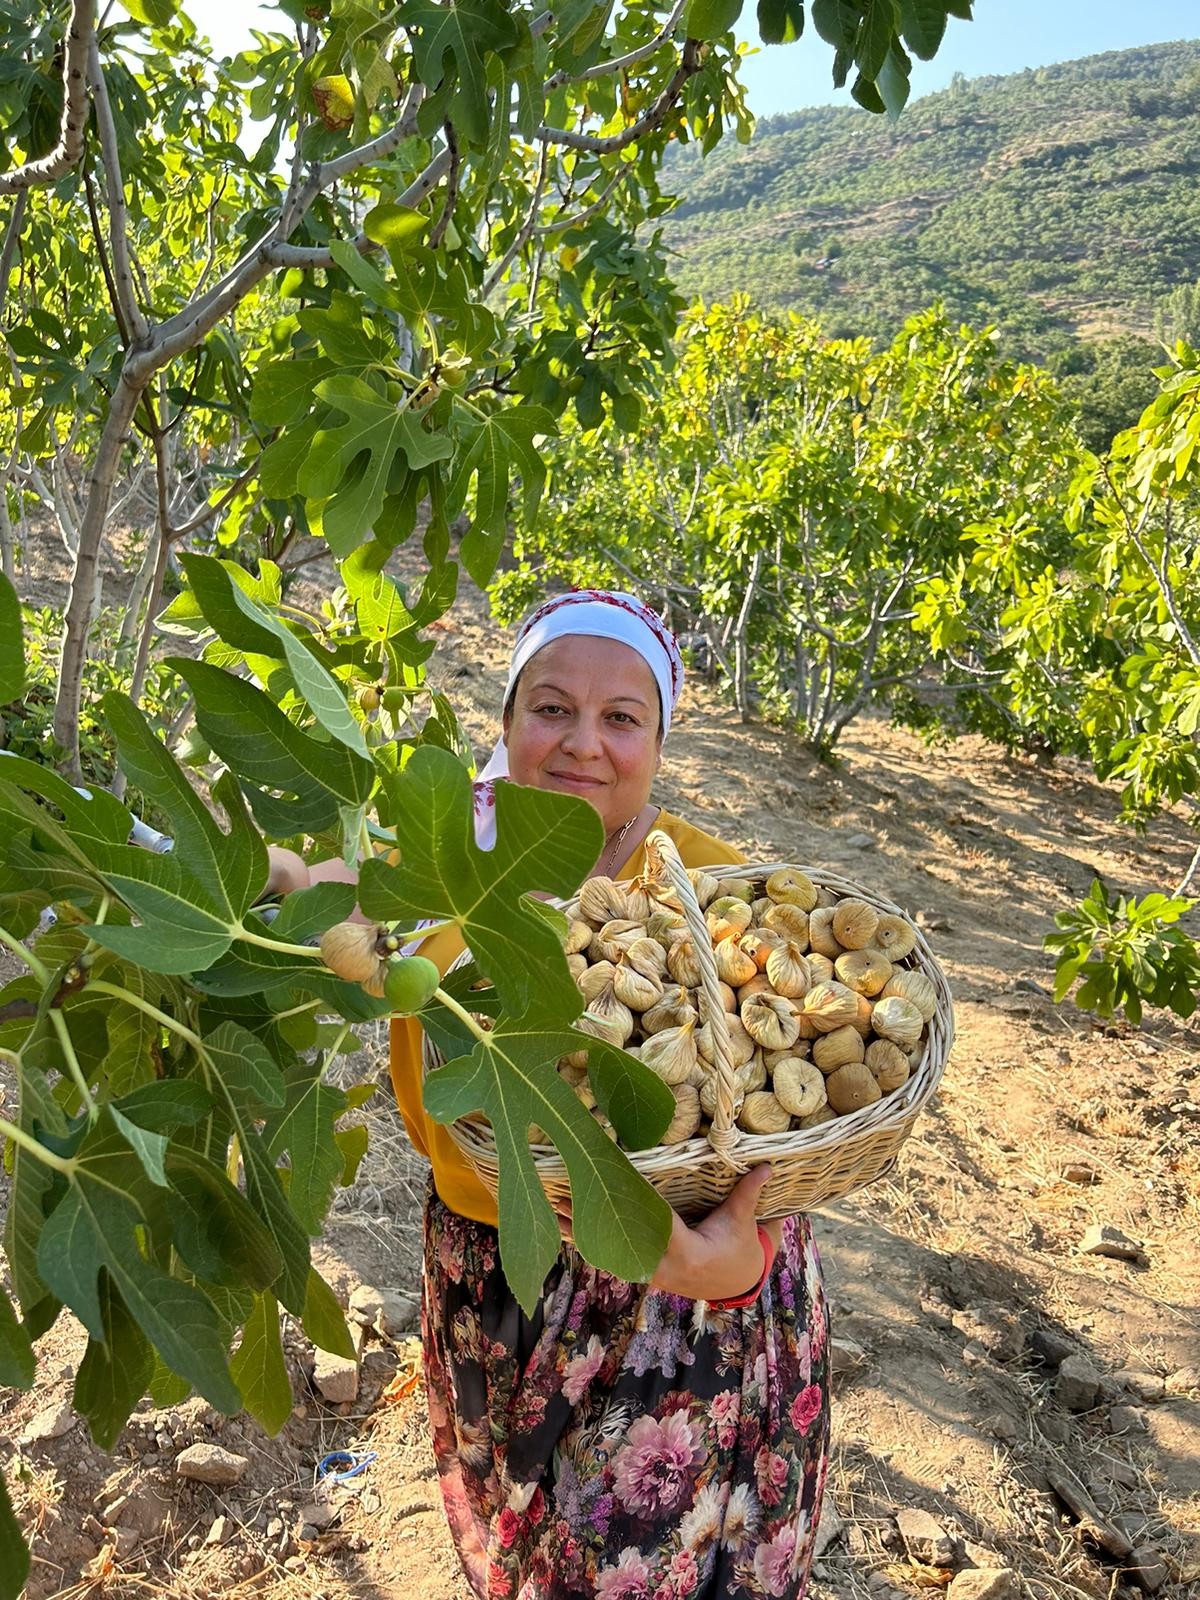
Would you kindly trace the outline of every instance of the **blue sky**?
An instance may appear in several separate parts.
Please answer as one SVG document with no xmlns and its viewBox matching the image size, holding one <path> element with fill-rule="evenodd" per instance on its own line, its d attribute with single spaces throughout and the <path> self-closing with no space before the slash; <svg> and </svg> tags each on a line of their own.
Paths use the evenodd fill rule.
<svg viewBox="0 0 1200 1600">
<path fill-rule="evenodd" d="M 1003 74 L 1137 45 L 1197 37 L 1200 32 L 1200 4 L 1195 0 L 1038 0 L 975 0 L 975 18 L 970 24 L 951 18 L 941 47 L 933 62 L 913 62 L 913 97 L 945 87 L 956 70 L 969 76 Z M 761 117 L 817 104 L 851 104 L 848 89 L 838 92 L 831 87 L 832 50 L 809 30 L 795 45 L 765 48 L 745 62 L 742 73 L 752 110 Z M 753 0 L 747 0 L 745 16 L 753 17 Z"/>
<path fill-rule="evenodd" d="M 951 19 L 943 45 L 933 63 L 914 63 L 914 96 L 944 87 L 956 70 L 970 77 L 988 73 L 1001 74 L 1136 45 L 1193 37 L 1200 33 L 1199 0 L 1033 0 L 976 0 L 973 23 Z M 810 29 L 797 44 L 760 50 L 743 65 L 750 107 L 758 116 L 780 113 L 815 104 L 850 103 L 848 90 L 833 91 L 830 76 L 832 52 Z M 234 51 L 250 42 L 250 27 L 279 28 L 280 13 L 244 0 L 184 0 L 185 8 L 222 54 Z M 755 0 L 746 0 L 747 40 L 752 36 Z"/>
</svg>

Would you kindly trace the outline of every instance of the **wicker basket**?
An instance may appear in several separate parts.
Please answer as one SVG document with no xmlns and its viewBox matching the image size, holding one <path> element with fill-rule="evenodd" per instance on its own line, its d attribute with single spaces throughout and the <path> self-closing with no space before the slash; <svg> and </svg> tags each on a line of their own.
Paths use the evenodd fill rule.
<svg viewBox="0 0 1200 1600">
<path fill-rule="evenodd" d="M 720 1203 L 746 1170 L 769 1161 L 774 1175 L 762 1191 L 757 1212 L 766 1219 L 802 1212 L 867 1185 L 886 1172 L 940 1079 L 953 1041 L 953 1009 L 947 979 L 918 929 L 915 949 L 899 965 L 922 972 L 934 985 L 938 1003 L 925 1033 L 923 1053 L 905 1085 L 868 1106 L 812 1128 L 765 1135 L 746 1133 L 733 1122 L 735 1083 L 710 936 L 687 873 L 669 836 L 655 829 L 646 839 L 648 873 L 671 887 L 683 908 L 702 970 L 702 1019 L 711 1022 L 718 1089 L 714 1119 L 708 1133 L 671 1146 L 627 1153 L 633 1166 L 684 1216 L 701 1215 Z M 498 1187 L 498 1157 L 491 1125 L 478 1113 L 451 1125 L 452 1138 L 494 1196 Z M 552 1145 L 531 1146 L 538 1177 L 552 1202 L 570 1200 L 567 1168 Z M 802 867 L 814 884 L 836 896 L 862 899 L 878 911 L 905 916 L 892 902 L 824 869 Z M 723 865 L 706 869 L 716 876 L 735 876 L 759 886 L 784 863 Z M 441 1057 L 426 1038 L 423 1063 L 427 1073 L 441 1064 Z M 577 900 L 563 905 L 569 916 L 577 910 Z M 471 959 L 466 952 L 455 965 Z"/>
</svg>

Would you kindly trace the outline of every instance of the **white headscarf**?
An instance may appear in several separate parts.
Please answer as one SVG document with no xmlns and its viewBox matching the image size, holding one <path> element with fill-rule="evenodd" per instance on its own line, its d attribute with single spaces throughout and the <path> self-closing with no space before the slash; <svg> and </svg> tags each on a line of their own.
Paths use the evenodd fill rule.
<svg viewBox="0 0 1200 1600">
<path fill-rule="evenodd" d="M 683 685 L 683 663 L 674 634 L 649 607 L 627 592 L 587 589 L 556 596 L 539 606 L 522 624 L 512 656 L 502 705 L 507 706 L 520 674 L 532 657 L 553 640 L 566 636 L 606 637 L 628 645 L 647 663 L 657 684 L 664 739 Z M 494 782 L 509 777 L 508 751 L 502 734 L 475 786 L 475 824 L 477 841 L 483 849 L 491 849 L 495 841 Z"/>
</svg>

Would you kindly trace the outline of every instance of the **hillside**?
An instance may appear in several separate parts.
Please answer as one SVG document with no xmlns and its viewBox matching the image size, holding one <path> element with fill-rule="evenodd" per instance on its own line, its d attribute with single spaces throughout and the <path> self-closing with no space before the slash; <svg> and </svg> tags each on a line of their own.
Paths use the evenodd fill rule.
<svg viewBox="0 0 1200 1600">
<path fill-rule="evenodd" d="M 684 291 L 716 299 L 742 289 L 762 303 L 818 315 L 831 334 L 891 334 L 905 316 L 941 296 L 954 315 L 975 324 L 998 321 L 1016 353 L 1044 360 L 1084 342 L 1154 333 L 1156 315 L 1169 291 L 1200 278 L 1200 40 L 1116 52 L 1005 77 L 958 78 L 950 88 L 912 103 L 895 126 L 856 109 L 822 108 L 762 120 L 749 147 L 726 142 L 702 162 L 696 146 L 676 150 L 666 181 L 682 199 L 664 229 Z"/>
</svg>

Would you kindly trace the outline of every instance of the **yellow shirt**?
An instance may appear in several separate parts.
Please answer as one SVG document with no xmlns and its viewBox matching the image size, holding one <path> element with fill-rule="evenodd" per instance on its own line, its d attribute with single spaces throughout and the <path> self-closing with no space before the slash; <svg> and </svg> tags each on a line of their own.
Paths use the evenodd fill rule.
<svg viewBox="0 0 1200 1600">
<path fill-rule="evenodd" d="M 398 1104 L 412 1144 L 431 1161 L 435 1186 L 444 1203 L 459 1214 L 494 1227 L 497 1222 L 496 1201 L 454 1143 L 448 1127 L 436 1122 L 426 1114 L 422 1101 L 423 1075 L 420 1026 L 413 1017 L 394 1017 L 391 1024 L 390 1072 Z M 686 867 L 741 863 L 745 858 L 738 852 L 677 817 L 662 810 L 654 824 L 673 840 Z M 444 973 L 465 947 L 459 930 L 453 927 L 431 937 L 420 949 Z M 619 880 L 635 877 L 645 868 L 644 848 L 640 846 L 618 875 Z"/>
</svg>

